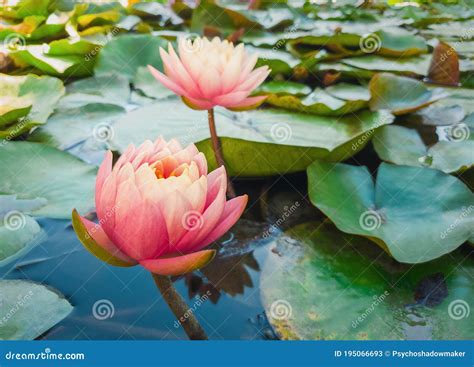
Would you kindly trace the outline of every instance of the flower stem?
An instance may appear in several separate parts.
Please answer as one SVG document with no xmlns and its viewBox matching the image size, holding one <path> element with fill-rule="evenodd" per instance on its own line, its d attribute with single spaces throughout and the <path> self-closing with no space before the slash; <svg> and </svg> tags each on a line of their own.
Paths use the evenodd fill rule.
<svg viewBox="0 0 474 367">
<path fill-rule="evenodd" d="M 208 110 L 209 129 L 210 130 L 212 146 L 215 156 L 216 161 L 218 166 L 225 166 L 225 162 L 222 155 L 221 145 L 216 129 L 214 113 L 214 109 L 212 108 Z M 235 190 L 226 170 L 227 176 L 227 194 L 230 199 L 236 197 Z"/>
<path fill-rule="evenodd" d="M 189 308 L 184 300 L 175 289 L 169 277 L 152 273 L 154 281 L 160 292 L 182 327 L 183 327 L 190 340 L 209 340 L 205 332 L 192 312 L 189 312 Z M 185 313 L 187 317 L 184 317 Z"/>
</svg>

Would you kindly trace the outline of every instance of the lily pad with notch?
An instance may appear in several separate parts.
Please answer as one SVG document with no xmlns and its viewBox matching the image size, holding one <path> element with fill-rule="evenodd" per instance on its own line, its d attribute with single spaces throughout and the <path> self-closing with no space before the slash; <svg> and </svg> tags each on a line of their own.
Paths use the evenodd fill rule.
<svg viewBox="0 0 474 367">
<path fill-rule="evenodd" d="M 367 167 L 333 163 L 315 162 L 308 169 L 308 189 L 311 202 L 326 215 L 341 231 L 369 238 L 400 262 L 415 264 L 435 259 L 454 250 L 467 241 L 470 236 L 474 219 L 474 213 L 466 209 L 474 204 L 474 196 L 467 186 L 457 178 L 434 169 L 418 167 L 398 166 L 383 162 L 379 167 L 376 181 L 374 181 Z"/>
<path fill-rule="evenodd" d="M 466 170 L 474 165 L 474 140 L 444 141 L 440 141 L 428 148 L 422 140 L 417 130 L 395 125 L 390 126 L 385 126 L 378 130 L 372 141 L 376 152 L 382 160 L 400 165 L 428 167 L 440 170 L 446 173 L 451 173 Z"/>
</svg>

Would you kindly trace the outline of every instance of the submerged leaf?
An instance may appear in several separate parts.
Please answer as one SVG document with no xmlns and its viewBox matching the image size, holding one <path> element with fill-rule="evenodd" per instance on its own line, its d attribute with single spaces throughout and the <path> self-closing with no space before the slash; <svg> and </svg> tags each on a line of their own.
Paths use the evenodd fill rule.
<svg viewBox="0 0 474 367">
<path fill-rule="evenodd" d="M 394 115 L 400 115 L 416 111 L 433 103 L 449 95 L 444 90 L 440 89 L 429 90 L 423 83 L 411 78 L 403 77 L 387 73 L 381 73 L 374 76 L 369 83 L 369 87 L 371 95 L 370 105 L 371 109 L 376 110 L 386 109 L 391 111 Z"/>
<path fill-rule="evenodd" d="M 409 339 L 444 340 L 470 339 L 474 331 L 474 324 L 452 318 L 452 305 L 461 300 L 469 305 L 473 303 L 474 287 L 470 280 L 474 272 L 474 264 L 471 257 L 459 252 L 425 264 L 405 265 L 395 262 L 364 238 L 351 236 L 340 232 L 329 222 L 309 222 L 290 229 L 270 247 L 262 269 L 260 290 L 267 317 L 281 339 L 325 340 L 405 340 Z M 435 273 L 441 274 L 430 281 L 425 281 Z"/>
</svg>

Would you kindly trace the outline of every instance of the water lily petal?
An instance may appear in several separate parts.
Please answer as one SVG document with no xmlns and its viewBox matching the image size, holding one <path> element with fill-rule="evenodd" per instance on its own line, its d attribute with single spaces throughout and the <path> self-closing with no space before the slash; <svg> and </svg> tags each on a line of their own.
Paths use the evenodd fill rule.
<svg viewBox="0 0 474 367">
<path fill-rule="evenodd" d="M 170 276 L 178 276 L 201 268 L 208 264 L 215 256 L 215 250 L 204 250 L 198 252 L 174 257 L 155 259 L 141 261 L 140 264 L 149 271 L 156 274 Z"/>
</svg>

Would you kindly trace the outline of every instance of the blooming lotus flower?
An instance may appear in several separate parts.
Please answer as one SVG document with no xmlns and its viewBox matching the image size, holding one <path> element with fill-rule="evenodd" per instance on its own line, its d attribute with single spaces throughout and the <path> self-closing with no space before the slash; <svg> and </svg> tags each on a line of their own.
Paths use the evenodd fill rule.
<svg viewBox="0 0 474 367">
<path fill-rule="evenodd" d="M 183 149 L 177 140 L 166 141 L 160 138 L 156 142 L 146 141 L 137 148 L 131 144 L 112 168 L 112 153 L 108 151 L 99 169 L 96 181 L 96 208 L 99 224 L 94 223 L 81 216 L 74 209 L 73 216 L 73 224 L 78 237 L 88 250 L 101 259 L 109 263 L 120 266 L 131 266 L 138 263 L 153 273 L 163 275 L 178 275 L 200 268 L 213 259 L 216 250 L 203 249 L 228 231 L 240 217 L 247 203 L 247 196 L 245 195 L 226 201 L 226 174 L 223 166 L 208 174 L 206 157 L 192 144 Z"/>
<path fill-rule="evenodd" d="M 196 38 L 194 41 L 182 38 L 178 40 L 178 56 L 170 43 L 168 45 L 168 53 L 160 47 L 160 54 L 163 61 L 165 75 L 150 65 L 149 68 L 154 77 L 173 92 L 182 97 L 184 102 L 192 108 L 202 110 L 209 110 L 216 106 L 220 106 L 232 109 L 242 109 L 254 107 L 262 103 L 266 96 L 249 97 L 250 93 L 264 81 L 270 72 L 266 65 L 253 70 L 258 59 L 257 55 L 248 55 L 242 43 L 235 47 L 231 42 L 214 37 L 211 42 L 206 38 Z"/>
</svg>

